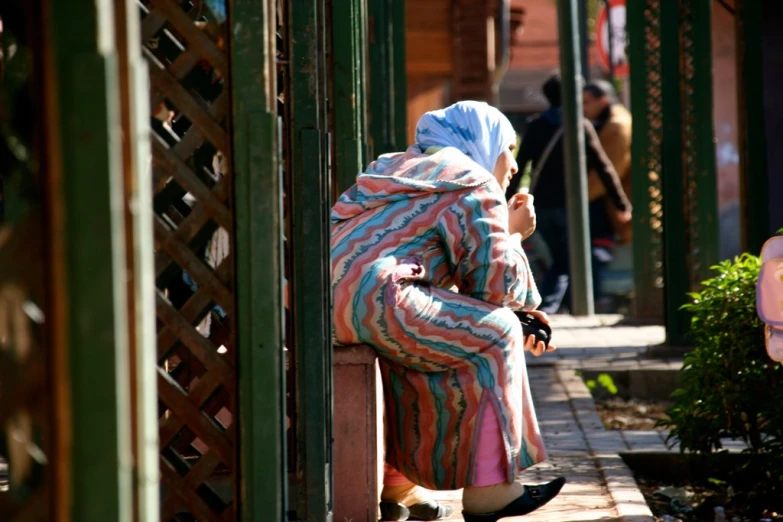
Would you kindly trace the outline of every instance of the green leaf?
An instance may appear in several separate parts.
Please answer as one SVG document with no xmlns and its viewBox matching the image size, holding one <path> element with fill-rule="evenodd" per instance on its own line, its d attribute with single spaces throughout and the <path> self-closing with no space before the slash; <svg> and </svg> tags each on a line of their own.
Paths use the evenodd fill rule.
<svg viewBox="0 0 783 522">
<path fill-rule="evenodd" d="M 600 374 L 598 377 L 598 381 L 610 394 L 615 395 L 618 393 L 618 389 L 614 383 L 610 375 L 606 374 Z"/>
</svg>

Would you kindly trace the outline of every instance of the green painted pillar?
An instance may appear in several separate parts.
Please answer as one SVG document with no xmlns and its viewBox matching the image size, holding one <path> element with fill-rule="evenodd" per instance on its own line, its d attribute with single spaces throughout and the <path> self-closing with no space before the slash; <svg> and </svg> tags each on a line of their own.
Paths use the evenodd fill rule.
<svg viewBox="0 0 783 522">
<path fill-rule="evenodd" d="M 283 188 L 279 157 L 278 126 L 276 113 L 275 26 L 276 3 L 269 0 L 233 0 L 229 5 L 229 22 L 231 26 L 231 77 L 235 222 L 237 286 L 237 358 L 239 401 L 239 511 L 242 521 L 277 522 L 287 520 L 286 425 L 285 394 L 283 280 Z"/>
<path fill-rule="evenodd" d="M 372 1 L 368 7 L 369 22 L 368 41 L 369 50 L 368 54 L 370 75 L 370 91 L 369 95 L 370 107 L 369 120 L 370 148 L 370 156 L 374 157 L 392 150 L 393 137 L 391 129 L 393 125 L 394 111 L 394 106 L 389 103 L 391 99 L 393 71 L 391 64 L 393 60 L 393 49 L 390 41 L 392 32 L 391 21 L 389 15 L 389 0 Z"/>
<path fill-rule="evenodd" d="M 578 316 L 592 315 L 594 310 L 590 247 L 584 128 L 581 85 L 582 79 L 581 73 L 576 0 L 558 0 L 558 22 L 562 84 L 564 138 L 564 151 L 566 158 L 566 188 L 571 276 L 570 285 L 572 300 L 572 314 Z"/>
<path fill-rule="evenodd" d="M 56 86 L 55 97 L 59 126 L 54 130 L 62 181 L 61 199 L 63 211 L 60 233 L 63 238 L 64 283 L 71 413 L 70 451 L 71 473 L 71 517 L 76 522 L 130 522 L 132 518 L 132 469 L 131 455 L 125 255 L 125 239 L 120 134 L 119 82 L 112 1 L 106 0 L 73 0 L 50 3 L 48 24 Z"/>
<path fill-rule="evenodd" d="M 405 49 L 404 0 L 377 0 L 369 3 L 369 37 L 370 103 L 370 133 L 372 144 L 369 161 L 382 154 L 404 150 L 406 146 L 406 117 L 407 109 L 406 100 Z M 400 17 L 403 23 L 397 22 Z"/>
<path fill-rule="evenodd" d="M 764 101 L 763 29 L 764 2 L 759 0 L 736 0 L 736 12 L 737 64 L 740 168 L 741 204 L 743 225 L 742 250 L 758 255 L 764 242 L 768 239 L 770 231 L 768 201 L 767 147 L 765 130 Z"/>
<path fill-rule="evenodd" d="M 332 4 L 333 13 L 332 20 L 332 73 L 334 120 L 333 128 L 336 154 L 334 165 L 337 194 L 341 193 L 353 184 L 357 175 L 364 169 L 367 137 L 366 112 L 366 89 L 367 85 L 365 73 L 366 37 L 365 13 L 364 0 L 335 0 Z"/>
<path fill-rule="evenodd" d="M 632 200 L 634 211 L 633 228 L 634 316 L 646 319 L 661 319 L 663 315 L 663 254 L 662 165 L 662 145 L 661 48 L 660 3 L 656 0 L 644 0 L 627 4 L 627 20 L 629 39 L 629 50 L 632 121 Z"/>
<path fill-rule="evenodd" d="M 688 263 L 682 261 L 688 252 L 686 209 L 683 156 L 682 121 L 681 75 L 680 64 L 681 53 L 680 36 L 680 0 L 661 3 L 661 40 L 663 117 L 662 174 L 664 258 L 663 262 L 664 274 L 665 322 L 668 345 L 684 345 L 688 324 L 687 315 L 679 308 L 685 303 L 689 285 Z"/>
<path fill-rule="evenodd" d="M 332 510 L 331 429 L 332 350 L 331 339 L 330 230 L 331 185 L 327 167 L 329 151 L 327 144 L 327 74 L 324 50 L 327 41 L 325 4 L 324 0 L 295 0 L 289 7 L 290 41 L 290 91 L 291 121 L 288 129 L 291 158 L 287 196 L 292 219 L 288 239 L 291 250 L 291 277 L 290 284 L 294 339 L 286 344 L 294 350 L 297 385 L 297 458 L 296 511 L 297 519 L 309 522 L 325 522 L 330 519 Z M 359 147 L 351 147 L 337 136 L 334 140 L 338 158 L 352 158 L 360 163 L 362 155 Z M 348 15 L 342 2 L 335 2 L 333 20 L 352 19 L 354 24 L 360 22 Z M 335 77 L 334 110 L 342 102 Z M 338 47 L 334 44 L 332 58 L 336 67 L 340 60 Z M 362 97 L 357 94 L 354 100 L 357 107 L 363 107 Z M 340 116 L 335 112 L 335 127 Z M 353 14 L 361 18 L 361 10 Z"/>
<path fill-rule="evenodd" d="M 712 13 L 713 3 L 700 0 L 681 0 L 681 92 L 682 108 L 681 112 L 684 159 L 684 192 L 688 241 L 688 271 L 689 285 L 687 291 L 697 291 L 702 281 L 713 276 L 710 269 L 719 261 L 719 228 L 716 156 L 713 108 L 712 43 Z M 677 262 L 672 257 L 668 262 Z M 683 304 L 687 298 L 683 296 Z"/>
</svg>

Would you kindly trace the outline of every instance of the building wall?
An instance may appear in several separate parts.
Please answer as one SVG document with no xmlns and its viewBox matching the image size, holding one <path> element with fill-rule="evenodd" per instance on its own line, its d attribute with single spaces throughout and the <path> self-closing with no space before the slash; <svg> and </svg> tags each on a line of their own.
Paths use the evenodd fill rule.
<svg viewBox="0 0 783 522">
<path fill-rule="evenodd" d="M 466 99 L 491 101 L 492 95 L 493 74 L 499 58 L 496 48 L 496 16 L 500 0 L 407 0 L 406 5 L 406 71 L 408 75 L 408 140 L 413 143 L 416 123 L 424 112 L 444 107 L 456 101 Z"/>
<path fill-rule="evenodd" d="M 512 6 L 524 9 L 523 25 L 522 32 L 516 38 L 511 49 L 511 61 L 509 69 L 500 87 L 500 109 L 508 113 L 534 113 L 546 108 L 547 104 L 540 91 L 544 81 L 560 68 L 557 3 L 551 0 L 511 0 Z M 587 52 L 591 78 L 596 78 L 604 74 L 599 65 L 599 61 L 593 35 L 589 35 Z"/>
<path fill-rule="evenodd" d="M 407 0 L 406 5 L 406 70 L 409 77 L 430 76 L 438 76 L 447 77 L 451 75 L 454 62 L 452 50 L 453 43 L 452 16 L 452 0 L 429 0 L 425 2 L 414 0 Z"/>
<path fill-rule="evenodd" d="M 408 78 L 408 106 L 407 113 L 408 135 L 408 143 L 411 144 L 415 142 L 415 130 L 417 122 L 421 115 L 428 111 L 443 107 L 447 105 L 450 98 L 449 90 L 450 82 L 450 78 L 434 76 L 432 77 L 424 76 L 417 76 Z"/>
<path fill-rule="evenodd" d="M 449 98 L 449 86 L 454 65 L 453 46 L 452 0 L 429 0 L 425 2 L 414 0 L 407 0 L 406 5 L 406 61 L 408 105 L 407 115 L 409 143 L 413 143 L 416 123 L 423 113 L 446 105 Z"/>
</svg>

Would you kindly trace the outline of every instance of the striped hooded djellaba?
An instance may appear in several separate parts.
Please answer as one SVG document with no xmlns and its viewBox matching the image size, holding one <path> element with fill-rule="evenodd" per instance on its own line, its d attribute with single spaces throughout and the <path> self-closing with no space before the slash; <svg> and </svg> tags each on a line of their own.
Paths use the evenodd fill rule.
<svg viewBox="0 0 783 522">
<path fill-rule="evenodd" d="M 511 483 L 520 471 L 545 459 L 545 452 L 532 401 L 524 358 L 522 330 L 513 309 L 533 309 L 541 302 L 522 247 L 508 232 L 508 209 L 503 190 L 488 169 L 467 156 L 465 147 L 427 147 L 420 142 L 404 152 L 382 156 L 357 177 L 356 184 L 341 196 L 332 211 L 332 270 L 335 342 L 340 345 L 369 344 L 379 353 L 387 415 L 387 461 L 412 481 L 430 489 L 457 489 L 473 484 L 479 421 L 485 408 L 493 408 L 500 423 L 505 446 L 507 479 Z"/>
</svg>

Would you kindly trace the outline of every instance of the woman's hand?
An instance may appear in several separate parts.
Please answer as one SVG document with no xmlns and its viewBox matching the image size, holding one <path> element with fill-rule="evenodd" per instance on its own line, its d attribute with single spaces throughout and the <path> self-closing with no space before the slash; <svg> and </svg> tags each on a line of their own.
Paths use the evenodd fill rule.
<svg viewBox="0 0 783 522">
<path fill-rule="evenodd" d="M 535 337 L 531 335 L 525 338 L 524 349 L 531 352 L 534 356 L 539 357 L 545 352 L 551 352 L 556 350 L 556 346 L 550 343 L 547 347 L 542 341 L 536 342 Z M 526 311 L 526 312 L 545 324 L 549 324 L 549 319 L 547 313 L 540 311 L 535 310 L 531 311 Z"/>
<path fill-rule="evenodd" d="M 517 233 L 521 234 L 522 239 L 526 239 L 532 235 L 536 228 L 536 216 L 533 202 L 534 198 L 532 195 L 519 193 L 513 196 L 509 201 L 509 232 L 512 234 Z"/>
</svg>

